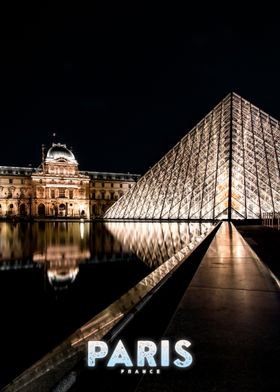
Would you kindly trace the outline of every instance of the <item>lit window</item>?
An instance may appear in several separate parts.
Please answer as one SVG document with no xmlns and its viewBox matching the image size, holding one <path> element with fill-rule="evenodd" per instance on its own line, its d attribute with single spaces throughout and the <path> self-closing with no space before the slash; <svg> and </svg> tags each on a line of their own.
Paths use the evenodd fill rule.
<svg viewBox="0 0 280 392">
<path fill-rule="evenodd" d="M 59 190 L 59 197 L 61 198 L 65 198 L 65 189 L 61 188 Z"/>
</svg>

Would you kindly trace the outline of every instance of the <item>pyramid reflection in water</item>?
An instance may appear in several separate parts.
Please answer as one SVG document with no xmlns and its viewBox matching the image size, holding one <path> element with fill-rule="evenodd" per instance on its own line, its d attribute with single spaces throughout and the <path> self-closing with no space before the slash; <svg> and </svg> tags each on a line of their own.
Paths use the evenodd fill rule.
<svg viewBox="0 0 280 392">
<path fill-rule="evenodd" d="M 253 219 L 260 218 L 263 212 L 280 212 L 280 127 L 279 122 L 236 94 L 231 93 L 216 106 L 203 120 L 188 133 L 157 163 L 139 180 L 137 184 L 108 210 L 104 217 L 110 219 Z"/>
<path fill-rule="evenodd" d="M 186 222 L 106 222 L 105 226 L 120 243 L 125 251 L 136 254 L 138 258 L 146 264 L 153 270 L 175 255 L 181 250 L 187 247 L 190 251 L 212 230 L 213 226 L 210 222 L 201 223 L 195 222 L 190 223 Z"/>
</svg>

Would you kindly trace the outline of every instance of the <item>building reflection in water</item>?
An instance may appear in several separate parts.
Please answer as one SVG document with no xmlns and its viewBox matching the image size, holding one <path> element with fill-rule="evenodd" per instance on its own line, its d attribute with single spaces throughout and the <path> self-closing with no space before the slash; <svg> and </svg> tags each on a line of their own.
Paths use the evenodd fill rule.
<svg viewBox="0 0 280 392">
<path fill-rule="evenodd" d="M 48 280 L 55 289 L 63 289 L 68 287 L 75 279 L 79 271 L 79 263 L 90 260 L 89 237 L 89 229 L 88 224 L 85 229 L 85 223 L 81 222 L 82 223 L 52 222 L 54 223 L 41 224 L 38 228 L 42 235 L 38 235 L 39 241 L 38 248 L 35 249 L 33 255 L 33 261 L 36 263 L 44 263 L 46 267 Z"/>
<path fill-rule="evenodd" d="M 146 296 L 151 294 L 153 289 L 165 279 L 169 273 L 180 265 L 211 229 L 212 224 L 186 223 L 113 222 L 99 223 L 58 222 L 42 222 L 13 224 L 6 222 L 0 222 L 0 284 L 2 303 L 2 320 L 0 332 L 7 344 L 1 345 L 0 361 L 4 370 L 0 375 L 0 388 L 42 357 L 69 336 L 72 336 L 68 347 L 71 354 L 82 347 L 86 347 L 85 340 L 91 338 L 99 340 Z M 32 367 L 28 377 L 37 379 L 39 373 L 50 374 L 50 363 L 48 359 L 39 368 Z M 53 369 L 62 368 L 61 359 L 66 357 L 63 344 L 61 350 L 55 351 L 52 358 Z M 14 352 L 18 352 L 15 360 Z"/>
<path fill-rule="evenodd" d="M 92 224 L 81 222 L 45 222 L 13 224 L 9 222 L 0 222 L 0 270 L 4 270 L 34 268 L 44 268 L 50 284 L 56 288 L 66 288 L 74 281 L 79 271 L 79 263 L 96 263 L 120 259 L 122 255 L 122 250 L 121 246 L 104 227 L 102 224 Z"/>
<path fill-rule="evenodd" d="M 208 223 L 166 222 L 110 222 L 93 224 L 81 222 L 56 222 L 44 222 L 16 224 L 5 222 L 0 222 L 0 270 L 7 269 L 32 268 L 44 268 L 49 282 L 55 289 L 67 288 L 76 278 L 79 272 L 79 264 L 84 263 L 96 263 L 132 259 L 134 254 L 152 270 L 159 266 L 187 245 L 191 249 L 199 237 L 207 232 L 212 224 Z"/>
</svg>

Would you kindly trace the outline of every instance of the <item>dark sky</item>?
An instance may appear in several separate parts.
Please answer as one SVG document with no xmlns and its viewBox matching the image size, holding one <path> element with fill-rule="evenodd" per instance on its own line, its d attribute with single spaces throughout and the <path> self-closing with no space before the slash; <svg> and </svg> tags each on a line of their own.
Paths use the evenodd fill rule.
<svg viewBox="0 0 280 392">
<path fill-rule="evenodd" d="M 91 7 L 62 5 L 29 7 L 25 4 L 19 8 L 14 3 L 8 8 L 0 10 L 1 44 L 0 63 L 0 134 L 1 138 L 0 165 L 39 165 L 41 144 L 51 145 L 53 132 L 57 133 L 57 140 L 73 147 L 81 169 L 90 170 L 135 172 L 142 174 L 164 154 L 230 91 L 234 91 L 280 120 L 279 94 L 280 90 L 280 34 L 278 12 L 257 9 L 257 16 L 250 12 L 246 14 L 236 6 L 218 13 L 214 9 L 205 10 L 201 3 L 193 11 L 178 7 L 173 3 L 151 7 L 151 3 L 133 2 L 133 7 L 115 2 L 113 8 L 108 2 L 92 2 Z"/>
</svg>

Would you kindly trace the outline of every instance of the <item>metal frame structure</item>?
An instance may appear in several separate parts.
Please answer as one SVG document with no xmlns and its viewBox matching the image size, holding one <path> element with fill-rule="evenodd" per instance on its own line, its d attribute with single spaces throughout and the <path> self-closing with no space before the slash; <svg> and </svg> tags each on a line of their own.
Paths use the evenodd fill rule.
<svg viewBox="0 0 280 392">
<path fill-rule="evenodd" d="M 236 94 L 230 93 L 201 121 L 189 132 L 156 164 L 140 179 L 136 185 L 106 212 L 103 218 L 110 219 L 165 220 L 180 219 L 260 219 L 263 213 L 275 213 L 280 211 L 280 123 L 276 120 Z"/>
</svg>

